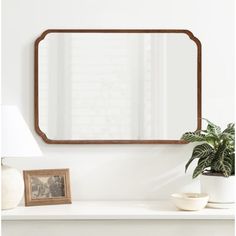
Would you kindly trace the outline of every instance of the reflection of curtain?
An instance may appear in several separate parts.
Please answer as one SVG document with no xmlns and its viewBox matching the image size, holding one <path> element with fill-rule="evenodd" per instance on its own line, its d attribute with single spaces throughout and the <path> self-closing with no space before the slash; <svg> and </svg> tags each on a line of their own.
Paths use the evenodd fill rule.
<svg viewBox="0 0 236 236">
<path fill-rule="evenodd" d="M 51 41 L 49 41 L 49 60 L 48 64 L 50 76 L 49 84 L 48 97 L 49 104 L 48 111 L 48 127 L 49 137 L 53 137 L 57 139 L 60 137 L 70 137 L 71 131 L 71 68 L 71 60 L 72 62 L 71 53 L 71 42 L 70 35 L 65 35 L 63 34 L 59 37 L 51 38 Z"/>
<path fill-rule="evenodd" d="M 143 98 L 144 92 L 143 94 L 144 78 L 144 62 L 143 58 L 144 52 L 144 40 L 143 36 L 139 35 L 134 35 L 127 37 L 127 56 L 128 60 L 126 65 L 128 73 L 130 79 L 131 97 L 131 121 L 130 123 L 132 131 L 132 135 L 131 139 L 140 139 L 143 135 L 143 121 L 144 116 L 143 109 Z"/>
<path fill-rule="evenodd" d="M 137 126 L 134 127 L 135 133 L 135 139 L 158 139 L 161 137 L 166 138 L 166 88 L 166 38 L 164 34 L 162 36 L 155 34 L 145 34 L 141 35 L 137 35 L 130 43 L 129 49 L 133 50 L 129 53 L 131 60 L 128 65 L 132 69 L 131 76 L 134 80 L 132 85 L 135 89 L 133 100 L 134 102 L 133 108 L 137 110 L 132 112 L 137 118 L 133 120 Z"/>
<path fill-rule="evenodd" d="M 150 80 L 151 88 L 150 92 L 151 96 L 150 114 L 151 118 L 150 133 L 146 136 L 156 139 L 160 139 L 161 136 L 163 140 L 164 139 L 168 139 L 166 131 L 167 107 L 167 89 L 166 85 L 167 79 L 167 71 L 166 38 L 166 34 L 159 35 L 155 34 L 150 36 L 150 43 L 151 47 L 150 54 L 151 57 L 150 62 L 151 67 L 150 74 L 151 78 Z"/>
<path fill-rule="evenodd" d="M 166 61 L 166 35 L 161 36 L 156 34 L 143 34 L 141 35 L 137 35 L 130 40 L 129 51 L 129 56 L 130 60 L 128 66 L 130 69 L 130 76 L 134 79 L 132 84 L 133 90 L 133 110 L 132 114 L 137 118 L 133 119 L 134 135 L 134 139 L 160 139 L 160 137 L 166 138 Z"/>
</svg>

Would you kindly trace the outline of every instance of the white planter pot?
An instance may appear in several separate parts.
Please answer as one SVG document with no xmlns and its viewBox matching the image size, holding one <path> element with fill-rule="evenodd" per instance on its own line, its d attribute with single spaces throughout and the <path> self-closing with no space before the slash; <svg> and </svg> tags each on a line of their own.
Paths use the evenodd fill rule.
<svg viewBox="0 0 236 236">
<path fill-rule="evenodd" d="M 224 177 L 222 176 L 216 176 L 206 175 L 202 174 L 200 178 L 201 186 L 201 192 L 203 193 L 207 193 L 209 196 L 209 202 L 216 203 L 234 203 L 235 199 L 234 193 L 235 194 L 234 188 L 235 186 L 235 176 Z"/>
</svg>

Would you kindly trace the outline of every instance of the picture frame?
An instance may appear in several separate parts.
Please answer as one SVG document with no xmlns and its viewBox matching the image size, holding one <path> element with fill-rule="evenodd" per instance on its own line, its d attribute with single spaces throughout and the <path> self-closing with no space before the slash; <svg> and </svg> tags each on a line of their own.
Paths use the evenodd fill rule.
<svg viewBox="0 0 236 236">
<path fill-rule="evenodd" d="M 40 169 L 38 170 L 25 170 L 23 171 L 25 190 L 25 206 L 49 205 L 58 204 L 72 204 L 71 199 L 70 180 L 69 169 Z"/>
</svg>

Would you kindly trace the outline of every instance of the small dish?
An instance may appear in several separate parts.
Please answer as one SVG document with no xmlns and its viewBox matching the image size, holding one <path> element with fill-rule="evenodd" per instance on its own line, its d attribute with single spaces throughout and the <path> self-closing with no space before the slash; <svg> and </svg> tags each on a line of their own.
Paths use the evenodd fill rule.
<svg viewBox="0 0 236 236">
<path fill-rule="evenodd" d="M 235 207 L 235 204 L 233 203 L 218 203 L 208 202 L 207 205 L 208 208 L 224 209 L 231 209 Z"/>
<path fill-rule="evenodd" d="M 190 211 L 195 211 L 203 209 L 207 204 L 209 199 L 209 197 L 207 194 L 203 193 L 175 193 L 171 195 L 172 201 L 178 209 Z"/>
</svg>

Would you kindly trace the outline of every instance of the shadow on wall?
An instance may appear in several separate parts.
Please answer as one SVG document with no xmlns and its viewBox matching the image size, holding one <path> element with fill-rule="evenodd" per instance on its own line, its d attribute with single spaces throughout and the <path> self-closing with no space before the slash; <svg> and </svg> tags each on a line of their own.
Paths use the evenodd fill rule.
<svg viewBox="0 0 236 236">
<path fill-rule="evenodd" d="M 154 186 L 150 194 L 152 194 L 156 195 L 159 199 L 162 198 L 166 199 L 166 198 L 170 197 L 171 194 L 177 192 L 199 192 L 200 190 L 199 181 L 197 180 L 193 180 L 191 174 L 189 174 L 183 175 L 183 167 L 186 163 L 183 163 L 177 167 L 172 169 L 152 180 L 151 181 L 153 182 L 153 186 Z"/>
<path fill-rule="evenodd" d="M 191 153 L 192 147 L 186 146 L 180 146 L 169 149 L 152 149 L 146 150 L 142 149 L 137 153 L 126 155 L 124 155 L 105 157 L 90 164 L 88 168 L 83 169 L 83 173 L 80 172 L 84 181 L 80 181 L 80 178 L 75 179 L 76 186 L 80 186 L 77 195 L 82 199 L 97 200 L 95 199 L 106 200 L 142 200 L 146 199 L 150 200 L 163 199 L 169 198 L 170 194 L 174 192 L 193 191 L 199 191 L 199 185 L 198 180 L 192 180 L 191 173 L 192 173 L 190 168 L 188 174 L 185 174 L 184 167 Z M 71 171 L 72 172 L 79 173 L 73 167 Z M 90 196 L 96 196 L 94 198 Z"/>
<path fill-rule="evenodd" d="M 199 184 L 197 179 L 193 181 L 191 177 L 192 172 L 190 168 L 185 175 L 184 167 L 191 154 L 193 146 L 191 143 L 187 145 L 127 145 L 85 146 L 75 146 L 73 152 L 69 151 L 70 146 L 52 146 L 53 150 L 57 149 L 57 153 L 37 158 L 26 158 L 22 161 L 14 158 L 7 160 L 7 164 L 15 166 L 19 169 L 33 169 L 56 168 L 70 168 L 70 173 L 72 196 L 72 200 L 148 200 L 165 199 L 169 198 L 171 193 L 175 192 L 190 191 L 199 191 Z M 193 168 L 194 164 L 189 167 Z"/>
</svg>

